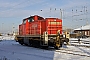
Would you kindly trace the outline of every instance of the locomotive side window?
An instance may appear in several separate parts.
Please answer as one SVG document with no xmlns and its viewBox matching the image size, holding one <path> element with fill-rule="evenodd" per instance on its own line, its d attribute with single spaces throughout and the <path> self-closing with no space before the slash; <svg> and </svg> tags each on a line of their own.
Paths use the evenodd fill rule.
<svg viewBox="0 0 90 60">
<path fill-rule="evenodd" d="M 28 21 L 29 22 L 30 22 L 29 18 Z"/>
<path fill-rule="evenodd" d="M 26 20 L 24 20 L 23 22 L 25 25 L 26 21 Z"/>
<path fill-rule="evenodd" d="M 32 23 L 34 20 L 35 19 L 32 19 Z"/>
<path fill-rule="evenodd" d="M 34 21 L 33 18 L 31 18 L 27 20 L 29 21 L 27 22 L 33 22 Z"/>
</svg>

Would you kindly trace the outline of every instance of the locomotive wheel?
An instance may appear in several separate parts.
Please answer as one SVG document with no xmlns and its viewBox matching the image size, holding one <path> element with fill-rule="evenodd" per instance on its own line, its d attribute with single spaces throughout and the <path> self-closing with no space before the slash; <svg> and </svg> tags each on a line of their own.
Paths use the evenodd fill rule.
<svg viewBox="0 0 90 60">
<path fill-rule="evenodd" d="M 24 43 L 25 46 L 28 46 L 28 44 Z"/>
<path fill-rule="evenodd" d="M 29 40 L 29 46 L 32 47 L 33 45 L 32 44 L 32 40 Z"/>
<path fill-rule="evenodd" d="M 41 49 L 48 49 L 48 46 L 40 46 Z"/>
<path fill-rule="evenodd" d="M 68 46 L 69 44 L 69 39 L 67 37 L 66 42 Z"/>
<path fill-rule="evenodd" d="M 54 46 L 55 49 L 59 49 L 59 47 L 58 46 Z"/>
<path fill-rule="evenodd" d="M 21 41 L 20 39 L 19 44 L 23 45 L 24 44 L 22 39 Z"/>
</svg>

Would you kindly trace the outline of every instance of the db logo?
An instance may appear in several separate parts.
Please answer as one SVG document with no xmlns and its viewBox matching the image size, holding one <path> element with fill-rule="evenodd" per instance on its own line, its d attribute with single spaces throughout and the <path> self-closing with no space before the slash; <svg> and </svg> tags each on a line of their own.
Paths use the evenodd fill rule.
<svg viewBox="0 0 90 60">
<path fill-rule="evenodd" d="M 32 27 L 35 28 L 39 26 L 37 24 L 33 24 Z"/>
</svg>

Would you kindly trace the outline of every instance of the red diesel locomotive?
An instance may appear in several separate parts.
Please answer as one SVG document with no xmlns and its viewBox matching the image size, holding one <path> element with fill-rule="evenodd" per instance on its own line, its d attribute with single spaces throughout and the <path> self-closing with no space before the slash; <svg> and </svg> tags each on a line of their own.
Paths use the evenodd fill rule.
<svg viewBox="0 0 90 60">
<path fill-rule="evenodd" d="M 27 18 L 23 19 L 22 25 L 21 23 L 19 26 L 19 35 L 16 35 L 15 40 L 21 44 L 22 46 L 23 44 L 26 45 L 38 47 L 47 47 L 51 46 L 55 48 L 58 48 L 62 46 L 63 42 L 67 42 L 68 44 L 69 40 L 69 39 L 65 37 L 64 40 L 62 36 L 61 37 L 62 33 L 62 20 L 57 18 L 44 18 L 37 15 L 33 15 L 35 16 L 31 16 Z"/>
</svg>

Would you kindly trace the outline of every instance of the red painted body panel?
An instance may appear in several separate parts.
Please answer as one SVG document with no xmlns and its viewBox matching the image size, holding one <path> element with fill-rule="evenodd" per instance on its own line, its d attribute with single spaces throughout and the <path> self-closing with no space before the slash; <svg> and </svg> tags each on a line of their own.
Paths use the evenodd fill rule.
<svg viewBox="0 0 90 60">
<path fill-rule="evenodd" d="M 22 24 L 22 28 L 23 26 L 22 31 L 23 29 L 22 34 L 25 35 L 26 33 L 25 27 L 26 29 L 25 24 Z"/>
<path fill-rule="evenodd" d="M 22 28 L 22 25 L 19 25 L 19 35 L 23 35 L 22 30 L 23 32 Z"/>
<path fill-rule="evenodd" d="M 50 34 L 56 34 L 59 29 L 61 34 L 62 34 L 62 20 L 54 18 L 47 18 L 46 21 L 46 27 L 49 35 Z"/>
<path fill-rule="evenodd" d="M 40 22 L 39 21 L 35 21 L 35 22 L 30 23 L 30 32 L 31 30 L 30 35 L 39 35 L 40 33 Z"/>
<path fill-rule="evenodd" d="M 25 33 L 27 36 L 30 32 L 30 26 L 28 20 L 26 19 L 25 29 Z"/>
<path fill-rule="evenodd" d="M 39 16 L 35 15 L 36 16 L 32 16 L 23 20 L 23 22 L 20 26 L 19 24 L 19 35 L 42 35 L 43 33 L 43 32 L 47 31 L 49 35 L 53 34 L 57 34 L 57 31 L 60 30 L 61 35 L 62 33 L 62 20 L 57 18 L 45 18 L 45 19 Z"/>
</svg>

